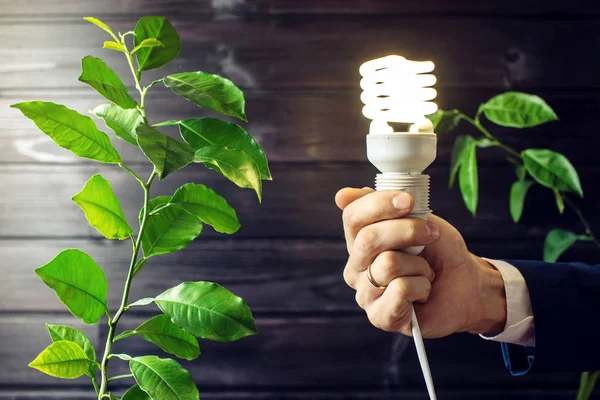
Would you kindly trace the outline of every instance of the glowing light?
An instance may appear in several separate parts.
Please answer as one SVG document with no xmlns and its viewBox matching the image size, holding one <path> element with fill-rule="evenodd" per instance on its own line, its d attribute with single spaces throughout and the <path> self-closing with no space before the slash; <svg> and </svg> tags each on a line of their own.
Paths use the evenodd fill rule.
<svg viewBox="0 0 600 400">
<path fill-rule="evenodd" d="M 373 120 L 370 129 L 370 133 L 393 133 L 393 128 L 389 126 L 387 122 L 399 122 L 421 124 L 426 120 L 425 116 L 434 113 L 439 107 L 432 101 L 438 93 L 432 87 L 436 82 L 436 77 L 430 73 L 436 68 L 432 61 L 411 61 L 401 56 L 395 55 L 383 57 L 363 63 L 359 70 L 362 77 L 360 84 L 362 89 L 361 100 L 365 105 L 362 112 L 365 117 Z M 422 130 L 417 127 L 410 132 Z"/>
</svg>

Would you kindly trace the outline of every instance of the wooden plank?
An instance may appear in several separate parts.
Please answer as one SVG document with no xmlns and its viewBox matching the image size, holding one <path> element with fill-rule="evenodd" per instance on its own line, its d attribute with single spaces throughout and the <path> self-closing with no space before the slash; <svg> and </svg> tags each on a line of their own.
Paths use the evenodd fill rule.
<svg viewBox="0 0 600 400">
<path fill-rule="evenodd" d="M 145 297 L 153 297 L 183 281 L 207 280 L 217 282 L 245 299 L 255 313 L 277 313 L 294 314 L 317 313 L 363 313 L 355 304 L 354 293 L 343 281 L 342 272 L 348 257 L 344 241 L 268 240 L 239 240 L 231 241 L 197 240 L 187 249 L 173 255 L 157 257 L 148 263 L 145 270 L 135 278 L 130 297 L 132 301 Z M 1 267 L 3 278 L 0 282 L 0 312 L 67 312 L 52 290 L 44 286 L 33 270 L 46 263 L 65 248 L 79 248 L 91 255 L 104 270 L 109 281 L 109 305 L 114 311 L 120 304 L 122 287 L 132 251 L 127 243 L 115 244 L 103 240 L 0 240 Z M 491 258 L 512 259 L 541 259 L 544 241 L 540 240 L 517 240 L 510 242 L 468 242 L 469 250 L 475 254 Z M 596 264 L 598 260 L 597 249 L 588 243 L 575 246 L 562 259 Z"/>
<path fill-rule="evenodd" d="M 1 17 L 21 18 L 25 17 L 62 18 L 69 16 L 91 15 L 100 16 L 129 15 L 163 15 L 179 17 L 206 15 L 220 16 L 224 14 L 232 16 L 280 14 L 360 14 L 411 15 L 430 14 L 446 16 L 481 14 L 496 16 L 541 16 L 554 18 L 567 17 L 590 17 L 598 15 L 598 9 L 591 7 L 584 1 L 575 1 L 567 3 L 559 0 L 548 0 L 542 4 L 537 0 L 515 1 L 502 1 L 496 0 L 481 2 L 470 0 L 461 0 L 450 3 L 438 0 L 428 0 L 417 2 L 409 2 L 390 0 L 330 0 L 326 1 L 310 0 L 198 0 L 194 1 L 178 0 L 154 0 L 150 1 L 132 0 L 125 2 L 114 0 L 105 0 L 102 4 L 89 0 L 14 0 L 0 0 Z"/>
<path fill-rule="evenodd" d="M 225 75 L 243 87 L 264 89 L 290 87 L 345 87 L 358 85 L 358 66 L 366 60 L 392 53 L 399 53 L 412 59 L 432 59 L 437 65 L 438 87 L 481 87 L 497 89 L 530 87 L 545 88 L 600 88 L 600 73 L 592 62 L 567 63 L 562 60 L 577 60 L 591 48 L 599 48 L 600 39 L 596 33 L 600 25 L 598 20 L 565 21 L 557 20 L 522 20 L 479 18 L 418 18 L 386 16 L 324 16 L 307 17 L 299 16 L 280 16 L 267 20 L 259 18 L 206 21 L 175 19 L 175 24 L 183 39 L 183 49 L 177 61 L 164 70 L 148 72 L 146 82 L 169 73 L 190 70 L 201 70 Z M 119 74 L 130 74 L 121 54 L 99 48 L 105 37 L 98 29 L 85 21 L 74 20 L 57 23 L 43 22 L 4 23 L 0 27 L 0 35 L 5 38 L 0 58 L 11 62 L 0 65 L 3 74 L 0 89 L 76 86 L 80 70 L 80 59 L 89 54 L 103 57 Z M 116 30 L 127 31 L 135 24 L 135 19 L 108 18 L 107 22 Z"/>
<path fill-rule="evenodd" d="M 490 14 L 496 16 L 544 16 L 559 17 L 593 15 L 597 15 L 598 9 L 590 10 L 585 1 L 577 1 L 570 3 L 554 0 L 541 3 L 535 0 L 517 1 L 487 1 L 483 2 L 470 0 L 461 0 L 449 2 L 436 0 L 427 0 L 418 2 L 389 0 L 330 0 L 326 1 L 314 0 L 271 0 L 268 10 L 273 13 L 321 14 L 376 14 L 380 15 L 401 14 L 433 14 L 443 16 L 454 16 L 462 14 Z"/>
<path fill-rule="evenodd" d="M 299 391 L 325 389 L 330 390 L 342 388 L 346 391 L 365 389 L 403 388 L 422 390 L 423 382 L 411 338 L 381 331 L 369 325 L 365 316 L 356 317 L 308 318 L 260 318 L 256 321 L 261 334 L 229 344 L 202 341 L 202 355 L 196 361 L 182 363 L 192 374 L 201 388 L 217 387 L 224 391 L 239 388 L 251 388 L 261 390 L 275 386 L 281 389 Z M 533 374 L 516 379 L 508 374 L 503 365 L 498 344 L 485 341 L 474 335 L 461 334 L 438 340 L 429 340 L 426 344 L 438 388 L 454 389 L 459 385 L 464 387 L 517 389 L 525 387 L 540 389 L 576 387 L 577 374 Z M 67 319 L 40 314 L 24 316 L 4 316 L 0 318 L 0 335 L 6 345 L 1 348 L 3 361 L 0 367 L 0 385 L 16 387 L 27 385 L 30 389 L 50 384 L 56 387 L 88 388 L 88 377 L 72 381 L 59 380 L 45 376 L 25 365 L 50 342 L 42 322 L 69 323 Z M 114 352 L 126 352 L 132 356 L 161 352 L 151 344 L 136 337 L 115 343 Z M 146 319 L 127 314 L 119 325 L 122 330 L 133 328 Z M 113 375 L 127 373 L 127 363 L 115 361 L 110 364 Z M 124 380 L 117 384 L 125 388 L 130 383 Z M 106 327 L 102 323 L 100 343 Z"/>
<path fill-rule="evenodd" d="M 399 398 L 406 400 L 422 400 L 424 395 L 422 390 L 385 390 L 385 392 L 356 391 L 348 392 L 342 387 L 340 390 L 324 392 L 311 391 L 307 392 L 256 392 L 250 391 L 236 392 L 214 391 L 201 390 L 201 399 L 206 400 L 395 400 Z M 504 400 L 508 398 L 518 400 L 522 399 L 541 398 L 551 400 L 558 400 L 571 399 L 577 394 L 575 389 L 536 389 L 504 390 L 500 387 L 488 390 L 470 389 L 465 391 L 457 390 L 450 390 L 438 391 L 438 395 L 448 400 L 472 400 L 485 398 L 491 400 Z M 45 390 L 41 391 L 27 390 L 20 391 L 14 390 L 0 391 L 0 400 L 54 400 L 58 399 L 81 400 L 90 400 L 90 391 L 79 391 Z"/>
<path fill-rule="evenodd" d="M 366 161 L 365 136 L 368 132 L 370 121 L 362 116 L 359 89 L 334 91 L 330 90 L 308 91 L 289 90 L 277 91 L 246 91 L 249 122 L 247 128 L 264 148 L 270 160 L 276 162 L 335 161 Z M 596 92 L 566 91 L 536 91 L 554 108 L 561 120 L 525 131 L 488 125 L 489 129 L 509 145 L 517 149 L 548 146 L 557 150 L 578 163 L 598 163 L 595 147 L 588 144 L 595 139 L 595 131 L 600 121 L 596 110 L 600 108 L 600 97 Z M 8 108 L 11 104 L 28 100 L 43 100 L 64 104 L 84 114 L 104 101 L 93 90 L 82 87 L 76 90 L 37 90 L 0 92 L 0 149 L 0 163 L 29 162 L 61 163 L 86 162 L 57 146 L 16 109 Z M 147 111 L 151 121 L 156 122 L 175 118 L 182 119 L 210 115 L 165 89 L 159 89 L 149 95 Z M 439 105 L 447 109 L 457 108 L 473 116 L 477 106 L 495 94 L 492 90 L 463 90 L 450 88 L 440 92 Z M 464 121 L 455 133 L 438 135 L 438 151 L 437 164 L 448 164 L 454 139 L 457 134 L 477 133 Z M 114 143 L 126 163 L 146 161 L 142 152 L 115 138 Z M 504 151 L 482 150 L 479 156 L 479 163 L 504 161 Z M 102 121 L 97 120 L 99 128 L 112 134 Z M 165 132 L 177 134 L 176 129 L 162 128 Z"/>
<path fill-rule="evenodd" d="M 181 0 L 131 0 L 124 2 L 117 0 L 105 0 L 101 3 L 88 0 L 81 1 L 75 0 L 17 0 L 13 2 L 5 0 L 0 0 L 0 9 L 1 17 L 8 18 L 38 17 L 55 20 L 67 17 L 78 17 L 90 15 L 98 17 L 108 15 L 112 16 L 119 15 L 134 15 L 138 16 L 155 15 L 175 16 L 180 17 L 188 15 L 208 15 L 221 16 L 225 15 L 238 16 L 250 13 L 256 13 L 264 9 L 264 0 L 197 0 L 193 1 Z"/>
<path fill-rule="evenodd" d="M 341 238 L 341 213 L 333 202 L 334 195 L 340 188 L 348 186 L 361 187 L 372 184 L 376 171 L 372 166 L 364 164 L 330 164 L 324 165 L 302 164 L 297 165 L 273 164 L 272 169 L 274 182 L 265 182 L 263 205 L 259 204 L 254 193 L 248 189 L 242 190 L 200 165 L 194 165 L 156 185 L 155 195 L 170 195 L 180 186 L 189 181 L 204 183 L 228 199 L 238 213 L 242 226 L 235 238 Z M 129 175 L 112 166 L 24 166 L 2 165 L 0 169 L 0 187 L 2 191 L 0 198 L 0 237 L 34 238 L 39 237 L 99 237 L 98 233 L 87 224 L 77 205 L 70 200 L 93 174 L 100 173 L 109 180 L 123 207 L 131 225 L 135 227 L 141 198 L 141 189 Z M 431 204 L 436 213 L 454 223 L 467 239 L 488 240 L 506 238 L 541 238 L 549 229 L 558 226 L 576 230 L 575 218 L 569 213 L 559 217 L 551 192 L 541 187 L 535 187 L 529 192 L 522 224 L 513 225 L 508 212 L 508 195 L 511 183 L 516 179 L 511 167 L 481 167 L 480 172 L 480 205 L 477 218 L 473 218 L 464 207 L 458 189 L 447 189 L 447 168 L 438 166 L 430 168 L 432 197 Z M 590 167 L 582 171 L 581 179 L 584 190 L 593 188 L 600 172 L 598 167 Z M 583 209 L 593 226 L 600 225 L 600 214 L 595 212 L 593 200 L 583 203 Z M 202 237 L 225 238 L 207 228 Z M 143 167 L 141 174 L 145 177 L 150 171 Z"/>
<path fill-rule="evenodd" d="M 132 301 L 144 297 L 153 297 L 183 281 L 207 280 L 217 282 L 245 299 L 255 312 L 328 312 L 347 311 L 360 312 L 354 301 L 354 292 L 345 285 L 341 276 L 347 254 L 344 242 L 308 242 L 295 240 L 251 241 L 230 241 L 198 240 L 185 250 L 173 255 L 153 258 L 146 266 L 145 270 L 136 277 L 131 294 Z M 0 282 L 0 311 L 46 311 L 61 312 L 66 310 L 52 291 L 43 285 L 33 271 L 35 267 L 45 264 L 64 248 L 77 247 L 89 253 L 105 270 L 109 283 L 109 305 L 113 310 L 119 306 L 122 293 L 122 283 L 125 279 L 131 255 L 131 249 L 128 243 L 115 244 L 102 241 L 77 240 L 39 241 L 30 242 L 9 240 L 0 242 L 1 266 L 4 278 Z"/>
</svg>

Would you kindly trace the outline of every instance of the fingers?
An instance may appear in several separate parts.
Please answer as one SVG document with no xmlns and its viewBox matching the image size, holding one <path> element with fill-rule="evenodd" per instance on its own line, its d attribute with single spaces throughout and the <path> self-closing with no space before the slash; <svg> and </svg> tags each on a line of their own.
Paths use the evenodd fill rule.
<svg viewBox="0 0 600 400">
<path fill-rule="evenodd" d="M 379 254 L 389 250 L 400 250 L 406 247 L 431 244 L 438 240 L 440 236 L 440 232 L 436 225 L 420 219 L 412 218 L 397 219 L 382 221 L 368 226 L 363 229 L 357 234 L 356 239 L 350 251 L 350 255 L 344 273 L 344 277 L 347 283 L 352 286 L 359 274 L 366 270 L 367 267 L 373 263 Z"/>
<path fill-rule="evenodd" d="M 378 255 L 371 267 L 372 278 L 382 287 L 376 287 L 370 282 L 366 271 L 359 274 L 355 282 L 350 285 L 357 290 L 356 297 L 356 301 L 361 308 L 365 309 L 370 304 L 382 295 L 387 286 L 396 279 L 407 277 L 424 277 L 428 282 L 432 282 L 434 278 L 434 273 L 427 261 L 420 257 L 396 251 L 387 251 Z"/>
<path fill-rule="evenodd" d="M 356 236 L 360 230 L 369 225 L 380 221 L 398 218 L 405 216 L 413 209 L 414 201 L 410 194 L 400 191 L 382 191 L 380 192 L 372 192 L 358 198 L 346 206 L 343 211 L 343 222 L 346 241 L 349 249 L 353 246 Z M 345 198 L 349 197 L 351 193 L 348 193 Z"/>
<path fill-rule="evenodd" d="M 402 333 L 411 337 L 411 328 L 412 306 L 412 302 L 425 302 L 428 298 L 431 291 L 431 283 L 426 277 L 422 276 L 409 277 L 403 277 L 394 279 L 380 296 L 374 301 L 367 305 L 366 310 L 370 322 L 376 327 L 385 331 Z"/>
<path fill-rule="evenodd" d="M 387 286 L 396 278 L 404 276 L 423 276 L 432 282 L 434 278 L 434 272 L 427 261 L 423 258 L 398 251 L 385 251 L 376 257 L 370 268 L 373 279 L 381 286 Z"/>
<path fill-rule="evenodd" d="M 343 211 L 349 204 L 358 199 L 374 191 L 375 190 L 370 188 L 366 187 L 361 189 L 351 188 L 344 188 L 340 190 L 336 193 L 335 200 L 337 206 Z"/>
</svg>

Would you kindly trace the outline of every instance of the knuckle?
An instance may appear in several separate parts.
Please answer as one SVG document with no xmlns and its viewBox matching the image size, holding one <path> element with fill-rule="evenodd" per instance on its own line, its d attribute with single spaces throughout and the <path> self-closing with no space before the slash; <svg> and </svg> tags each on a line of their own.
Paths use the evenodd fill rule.
<svg viewBox="0 0 600 400">
<path fill-rule="evenodd" d="M 409 223 L 406 224 L 405 231 L 406 238 L 411 241 L 415 240 L 418 234 L 418 223 L 419 221 L 413 218 L 412 218 L 405 220 Z"/>
<path fill-rule="evenodd" d="M 367 227 L 368 228 L 364 228 L 357 234 L 356 239 L 354 244 L 357 248 L 360 251 L 367 254 L 374 252 L 377 247 L 377 234 L 374 230 Z"/>
<path fill-rule="evenodd" d="M 348 228 L 353 228 L 356 220 L 355 215 L 355 211 L 354 213 L 353 208 L 350 204 L 350 206 L 346 207 L 343 212 L 342 215 L 343 224 Z"/>
<path fill-rule="evenodd" d="M 351 270 L 347 267 L 346 267 L 343 272 L 343 278 L 346 284 L 352 288 L 354 288 L 354 275 Z"/>
<path fill-rule="evenodd" d="M 398 278 L 392 281 L 388 287 L 392 285 L 393 290 L 397 293 L 399 300 L 409 301 L 410 294 L 413 289 L 413 285 L 411 281 L 406 279 Z"/>
<path fill-rule="evenodd" d="M 395 252 L 391 251 L 385 251 L 378 256 L 379 261 L 382 267 L 386 270 L 390 270 L 394 269 L 396 261 L 396 256 Z"/>
<path fill-rule="evenodd" d="M 363 292 L 359 290 L 355 294 L 355 300 L 357 304 L 358 304 L 360 308 L 365 309 L 366 305 L 367 305 L 366 302 L 365 297 Z"/>
</svg>

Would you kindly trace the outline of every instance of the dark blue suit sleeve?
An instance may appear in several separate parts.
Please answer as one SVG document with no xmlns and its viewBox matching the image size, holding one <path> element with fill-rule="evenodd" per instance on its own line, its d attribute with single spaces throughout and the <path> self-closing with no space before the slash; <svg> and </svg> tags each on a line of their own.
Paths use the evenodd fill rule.
<svg viewBox="0 0 600 400">
<path fill-rule="evenodd" d="M 577 372 L 595 370 L 600 370 L 600 327 L 598 322 L 600 314 L 600 266 L 592 266 L 580 263 L 548 263 L 532 261 L 505 260 L 520 271 L 526 281 L 531 301 L 535 327 L 535 348 L 531 348 L 503 343 L 502 348 L 505 364 L 513 375 L 521 375 L 529 371 L 562 372 Z"/>
</svg>

